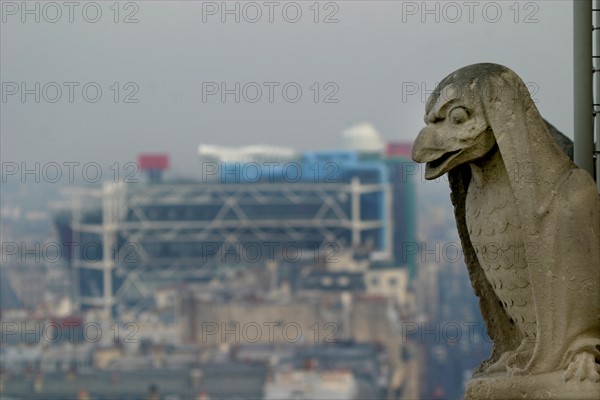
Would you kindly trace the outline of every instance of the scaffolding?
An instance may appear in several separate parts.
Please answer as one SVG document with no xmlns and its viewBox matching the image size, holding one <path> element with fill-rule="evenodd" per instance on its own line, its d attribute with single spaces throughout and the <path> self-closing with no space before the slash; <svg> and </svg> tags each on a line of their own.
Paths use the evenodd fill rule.
<svg viewBox="0 0 600 400">
<path fill-rule="evenodd" d="M 133 307 L 140 302 L 151 298 L 156 286 L 206 279 L 220 266 L 228 264 L 243 266 L 248 264 L 287 261 L 325 261 L 343 248 L 370 244 L 372 250 L 381 252 L 391 259 L 392 251 L 390 215 L 392 206 L 391 185 L 387 180 L 363 181 L 355 175 L 346 182 L 331 183 L 176 183 L 142 184 L 105 183 L 100 191 L 94 190 L 95 203 L 101 203 L 101 208 L 84 211 L 73 209 L 71 225 L 78 249 L 71 249 L 76 302 L 81 307 L 102 307 L 109 316 L 117 306 Z M 75 202 L 81 207 L 91 200 Z"/>
</svg>

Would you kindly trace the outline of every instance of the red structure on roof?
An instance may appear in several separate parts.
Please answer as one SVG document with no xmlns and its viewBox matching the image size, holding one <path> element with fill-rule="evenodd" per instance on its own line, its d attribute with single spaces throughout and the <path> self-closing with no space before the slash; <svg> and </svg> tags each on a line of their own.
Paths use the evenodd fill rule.
<svg viewBox="0 0 600 400">
<path fill-rule="evenodd" d="M 408 142 L 392 142 L 387 144 L 386 152 L 386 156 L 391 157 L 402 157 L 411 158 L 412 150 L 412 143 Z"/>
<path fill-rule="evenodd" d="M 138 157 L 138 165 L 141 170 L 164 170 L 168 169 L 169 160 L 167 154 L 140 154 Z"/>
</svg>

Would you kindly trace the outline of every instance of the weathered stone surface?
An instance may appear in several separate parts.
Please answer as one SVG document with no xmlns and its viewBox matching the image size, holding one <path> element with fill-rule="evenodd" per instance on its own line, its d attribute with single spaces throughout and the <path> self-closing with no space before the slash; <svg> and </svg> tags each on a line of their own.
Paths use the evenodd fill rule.
<svg viewBox="0 0 600 400">
<path fill-rule="evenodd" d="M 567 399 L 588 400 L 597 400 L 600 396 L 599 385 L 589 380 L 580 382 L 575 380 L 570 380 L 565 383 L 562 379 L 562 371 L 544 374 L 542 379 L 537 375 L 533 377 L 527 376 L 514 376 L 508 379 L 502 374 L 497 374 L 497 376 L 490 376 L 483 378 L 476 378 L 472 379 L 468 387 L 465 395 L 467 399 L 511 400 L 524 399 L 543 399 L 562 400 Z"/>
<path fill-rule="evenodd" d="M 495 64 L 476 64 L 459 69 L 441 81 L 426 103 L 426 127 L 420 132 L 413 146 L 413 160 L 427 164 L 425 178 L 434 179 L 448 172 L 457 224 L 469 273 L 490 336 L 494 342 L 491 357 L 481 364 L 467 390 L 466 397 L 470 399 L 509 398 L 600 398 L 600 200 L 593 180 L 588 173 L 577 168 L 556 142 L 562 138 L 541 117 L 523 81 L 511 69 Z"/>
</svg>

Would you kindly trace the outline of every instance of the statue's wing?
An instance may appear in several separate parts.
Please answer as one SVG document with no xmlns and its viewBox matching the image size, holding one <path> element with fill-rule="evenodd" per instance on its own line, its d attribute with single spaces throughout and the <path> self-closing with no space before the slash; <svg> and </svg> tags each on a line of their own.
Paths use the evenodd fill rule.
<svg viewBox="0 0 600 400">
<path fill-rule="evenodd" d="M 501 354 L 518 346 L 520 337 L 514 325 L 510 322 L 510 318 L 500 303 L 484 273 L 476 255 L 475 250 L 470 240 L 466 223 L 465 208 L 466 195 L 471 176 L 471 172 L 469 166 L 459 166 L 448 173 L 451 192 L 451 199 L 454 206 L 455 217 L 469 276 L 475 293 L 479 299 L 480 307 L 486 326 L 488 334 L 495 344 L 490 358 L 480 366 L 479 372 L 498 359 Z M 547 121 L 544 120 L 552 136 L 562 150 L 572 159 L 573 155 L 573 142 Z"/>
<path fill-rule="evenodd" d="M 536 338 L 532 355 L 524 369 L 529 373 L 541 373 L 566 368 L 578 353 L 596 354 L 595 345 L 600 345 L 600 296 L 592 289 L 600 279 L 600 220 L 600 204 L 593 179 L 587 172 L 578 168 L 566 155 L 554 130 L 543 120 L 524 83 L 513 71 L 505 71 L 499 74 L 489 76 L 482 87 L 482 104 L 502 157 L 521 222 L 521 229 L 536 318 Z"/>
<path fill-rule="evenodd" d="M 559 146 L 572 161 L 574 158 L 574 148 L 573 141 L 561 132 L 554 126 L 546 120 L 547 119 L 542 118 L 546 125 L 553 138 Z"/>
<path fill-rule="evenodd" d="M 516 348 L 520 343 L 520 336 L 514 324 L 510 322 L 510 319 L 485 276 L 470 239 L 466 223 L 465 206 L 467 189 L 471 178 L 471 173 L 468 165 L 464 165 L 449 171 L 449 180 L 451 191 L 451 199 L 454 206 L 455 217 L 467 269 L 475 293 L 478 298 L 481 312 L 486 325 L 487 333 L 492 340 L 494 344 L 490 358 L 480 365 L 479 369 L 475 373 L 481 372 L 489 365 L 495 362 L 505 352 Z"/>
</svg>

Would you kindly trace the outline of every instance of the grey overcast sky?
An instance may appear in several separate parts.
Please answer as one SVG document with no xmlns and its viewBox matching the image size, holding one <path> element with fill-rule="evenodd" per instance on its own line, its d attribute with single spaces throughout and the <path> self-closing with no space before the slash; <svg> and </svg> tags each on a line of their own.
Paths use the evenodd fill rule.
<svg viewBox="0 0 600 400">
<path fill-rule="evenodd" d="M 240 8 L 239 24 L 234 14 L 223 13 L 222 2 L 170 1 L 105 2 L 75 2 L 71 9 L 60 1 L 49 7 L 42 2 L 27 2 L 32 15 L 23 10 L 21 2 L 2 1 L 1 50 L 1 161 L 24 162 L 97 162 L 107 169 L 112 163 L 134 161 L 140 152 L 169 152 L 175 171 L 191 176 L 198 167 L 197 146 L 202 143 L 233 146 L 255 144 L 290 146 L 300 150 L 337 148 L 341 131 L 356 123 L 371 122 L 387 141 L 412 141 L 423 124 L 424 96 L 442 78 L 459 67 L 478 62 L 494 62 L 509 66 L 527 82 L 542 114 L 572 139 L 572 5 L 570 1 L 429 2 L 357 1 L 318 2 L 310 1 L 264 3 L 227 2 L 228 9 Z M 232 90 L 240 82 L 240 103 L 235 103 L 235 94 L 227 94 L 223 104 L 220 93 L 210 95 L 208 90 L 218 88 L 223 81 Z M 40 82 L 40 103 L 35 103 L 35 83 Z M 297 102 L 292 102 L 298 87 L 303 91 Z M 266 82 L 274 82 L 272 101 Z M 33 92 L 22 97 L 23 84 Z M 257 99 L 257 85 L 263 96 Z M 103 93 L 96 97 L 98 86 Z M 70 103 L 69 86 L 73 91 Z"/>
</svg>

